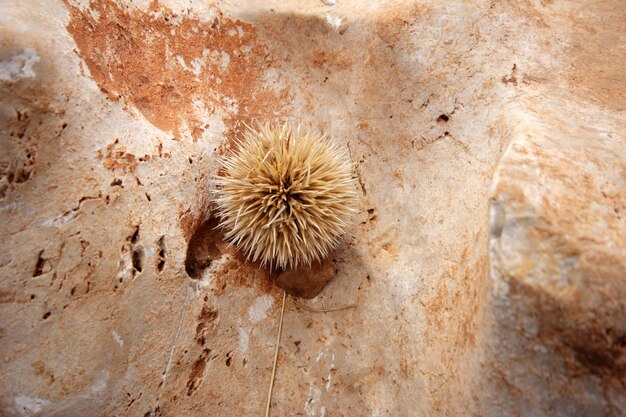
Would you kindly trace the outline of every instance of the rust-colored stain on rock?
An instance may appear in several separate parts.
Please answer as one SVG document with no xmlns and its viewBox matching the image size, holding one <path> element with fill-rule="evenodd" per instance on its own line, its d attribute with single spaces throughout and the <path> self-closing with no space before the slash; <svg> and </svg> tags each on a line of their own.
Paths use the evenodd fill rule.
<svg viewBox="0 0 626 417">
<path fill-rule="evenodd" d="M 119 140 L 117 139 L 112 143 L 106 146 L 106 153 L 102 150 L 98 150 L 96 154 L 98 158 L 103 160 L 103 164 L 106 169 L 112 170 L 119 169 L 125 172 L 129 171 L 133 173 L 136 169 L 138 162 L 136 156 L 130 153 L 127 153 L 123 147 L 116 149 L 117 145 L 119 144 Z"/>
<path fill-rule="evenodd" d="M 198 323 L 196 329 L 196 340 L 199 344 L 203 346 L 206 342 L 206 334 L 210 327 L 214 325 L 215 320 L 217 319 L 219 314 L 217 310 L 204 306 L 198 318 Z"/>
<path fill-rule="evenodd" d="M 96 153 L 96 157 L 102 160 L 102 163 L 105 168 L 112 171 L 119 170 L 123 172 L 135 172 L 139 163 L 148 161 L 159 158 L 169 158 L 171 154 L 162 151 L 162 144 L 159 143 L 154 154 L 145 154 L 139 157 L 131 153 L 127 152 L 125 146 L 121 145 L 119 140 L 117 137 L 113 142 L 107 145 L 105 149 L 98 149 Z"/>
<path fill-rule="evenodd" d="M 196 392 L 200 385 L 203 379 L 206 366 L 207 362 L 210 358 L 211 349 L 204 349 L 200 357 L 196 360 L 192 366 L 188 381 L 186 386 L 187 388 L 187 396 L 191 396 Z"/>
<path fill-rule="evenodd" d="M 233 21 L 218 13 L 212 22 L 204 22 L 185 15 L 179 16 L 164 8 L 154 1 L 147 13 L 130 9 L 123 9 L 111 1 L 90 1 L 88 8 L 83 10 L 68 3 L 71 19 L 66 28 L 74 39 L 92 77 L 112 101 L 123 100 L 137 108 L 146 119 L 161 130 L 173 132 L 176 138 L 186 135 L 197 140 L 207 126 L 198 113 L 212 114 L 217 106 L 231 113 L 224 115 L 234 129 L 242 121 L 247 123 L 256 118 L 264 119 L 274 114 L 278 99 L 276 95 L 262 86 L 261 75 L 267 53 L 264 46 L 258 43 L 255 28 L 250 24 L 237 20 Z"/>
</svg>

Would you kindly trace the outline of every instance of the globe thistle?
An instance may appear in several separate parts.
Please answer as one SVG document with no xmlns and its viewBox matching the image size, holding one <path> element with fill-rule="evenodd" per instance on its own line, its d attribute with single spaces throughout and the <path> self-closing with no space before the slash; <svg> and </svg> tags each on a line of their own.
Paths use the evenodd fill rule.
<svg viewBox="0 0 626 417">
<path fill-rule="evenodd" d="M 348 223 L 349 215 L 354 212 L 353 203 L 356 195 L 351 163 L 345 154 L 328 137 L 308 131 L 304 133 L 290 126 L 258 125 L 257 129 L 248 128 L 236 151 L 222 160 L 222 170 L 217 179 L 217 202 L 220 225 L 225 231 L 225 238 L 244 252 L 248 259 L 282 269 L 293 268 L 323 259 L 338 242 Z"/>
</svg>

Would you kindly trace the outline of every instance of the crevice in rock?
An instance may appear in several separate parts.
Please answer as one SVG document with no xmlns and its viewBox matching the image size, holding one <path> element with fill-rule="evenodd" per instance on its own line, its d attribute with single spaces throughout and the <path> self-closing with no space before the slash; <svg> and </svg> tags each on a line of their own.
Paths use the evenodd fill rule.
<svg viewBox="0 0 626 417">
<path fill-rule="evenodd" d="M 159 273 L 162 272 L 165 266 L 166 260 L 166 251 L 165 247 L 164 236 L 160 236 L 162 237 L 157 241 L 158 254 L 157 255 L 157 270 Z"/>
<path fill-rule="evenodd" d="M 143 269 L 143 248 L 139 247 L 138 247 L 133 250 L 132 261 L 133 269 L 134 271 L 133 276 L 137 273 L 141 273 Z"/>
<path fill-rule="evenodd" d="M 200 279 L 203 271 L 210 266 L 213 261 L 221 256 L 221 252 L 217 244 L 223 240 L 222 232 L 217 229 L 219 223 L 218 219 L 211 217 L 198 228 L 194 233 L 189 243 L 185 263 L 185 269 L 188 275 L 193 279 Z"/>
<path fill-rule="evenodd" d="M 46 261 L 44 257 L 43 259 L 43 254 L 44 250 L 41 250 L 38 255 L 38 257 L 33 275 L 34 278 L 43 274 L 43 269 Z"/>
</svg>

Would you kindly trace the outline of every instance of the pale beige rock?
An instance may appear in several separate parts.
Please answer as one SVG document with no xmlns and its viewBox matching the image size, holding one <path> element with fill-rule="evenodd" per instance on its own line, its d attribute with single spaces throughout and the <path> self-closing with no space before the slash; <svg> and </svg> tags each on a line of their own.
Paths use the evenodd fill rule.
<svg viewBox="0 0 626 417">
<path fill-rule="evenodd" d="M 281 2 L 91 1 L 0 0 L 0 218 L 1 412 L 8 416 L 124 415 L 133 416 L 263 415 L 283 294 L 270 272 L 247 262 L 221 239 L 213 218 L 209 180 L 218 170 L 217 157 L 231 146 L 245 121 L 272 119 L 300 123 L 331 134 L 356 162 L 362 198 L 353 228 L 334 257 L 338 275 L 307 305 L 313 308 L 357 304 L 357 308 L 327 313 L 308 312 L 287 303 L 271 415 L 341 416 L 502 416 L 619 416 L 624 414 L 624 196 L 625 22 L 623 6 L 620 1 L 435 2 L 286 1 Z"/>
<path fill-rule="evenodd" d="M 571 99 L 554 97 L 527 100 L 528 107 L 516 124 L 513 139 L 495 174 L 492 192 L 490 243 L 496 324 L 494 368 L 500 369 L 506 379 L 512 381 L 509 395 L 517 391 L 547 403 L 559 404 L 558 411 L 564 415 L 620 415 L 626 408 L 623 387 L 626 376 L 626 231 L 626 142 L 623 135 L 626 124 L 623 118 L 584 107 Z M 558 393 L 579 390 L 579 396 L 562 396 Z M 562 380 L 561 375 L 569 375 L 577 381 Z M 511 350 L 510 339 L 519 341 Z M 605 393 L 601 396 L 590 395 L 599 390 Z M 524 415 L 521 403 L 517 412 Z"/>
</svg>

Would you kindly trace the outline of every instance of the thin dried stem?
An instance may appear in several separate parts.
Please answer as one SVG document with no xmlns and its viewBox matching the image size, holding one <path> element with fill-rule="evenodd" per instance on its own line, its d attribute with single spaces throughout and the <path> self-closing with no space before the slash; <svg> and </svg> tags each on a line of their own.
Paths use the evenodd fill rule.
<svg viewBox="0 0 626 417">
<path fill-rule="evenodd" d="M 283 289 L 283 294 L 281 312 L 279 322 L 279 327 L 276 342 L 275 351 L 269 389 L 266 410 L 265 417 L 269 417 L 271 402 L 272 393 L 274 384 L 278 356 L 281 337 L 282 331 L 282 326 L 284 314 L 286 297 L 286 293 Z"/>
</svg>

